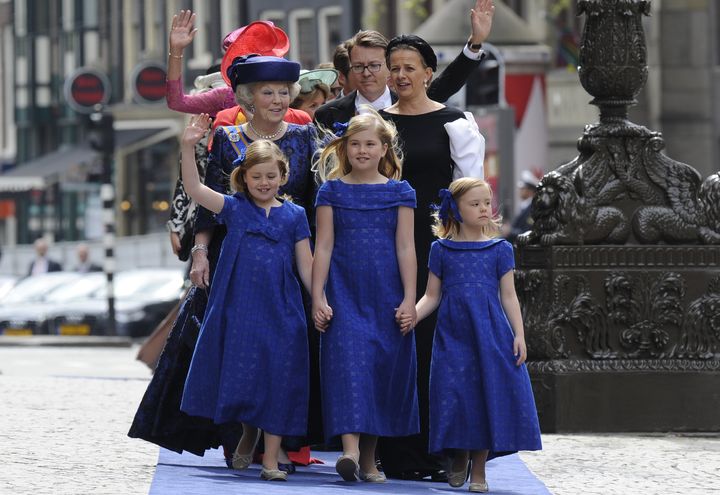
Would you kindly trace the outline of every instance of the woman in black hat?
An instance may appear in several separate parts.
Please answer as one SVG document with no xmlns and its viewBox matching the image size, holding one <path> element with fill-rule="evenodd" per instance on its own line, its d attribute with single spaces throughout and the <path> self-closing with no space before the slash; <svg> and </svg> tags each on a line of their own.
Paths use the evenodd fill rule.
<svg viewBox="0 0 720 495">
<path fill-rule="evenodd" d="M 417 281 L 418 299 L 423 293 L 427 282 L 429 249 L 434 237 L 431 230 L 431 204 L 437 202 L 438 190 L 449 187 L 457 168 L 451 156 L 449 137 L 444 125 L 465 118 L 463 112 L 429 99 L 426 90 L 437 68 L 437 59 L 430 45 L 420 37 L 412 35 L 401 35 L 392 39 L 386 49 L 386 61 L 392 85 L 398 96 L 398 102 L 379 112 L 384 118 L 393 122 L 398 131 L 404 156 L 402 179 L 407 180 L 416 191 L 418 201 L 415 217 L 415 242 L 418 266 Z M 421 479 L 429 476 L 438 481 L 445 481 L 443 459 L 428 454 L 429 376 L 433 336 L 436 319 L 433 315 L 416 326 L 416 340 L 420 434 L 409 437 L 380 439 L 378 451 L 384 471 L 388 476 L 409 479 Z M 473 32 L 480 33 L 483 41 L 489 36 L 494 10 L 491 0 L 483 0 L 476 5 L 480 8 L 471 12 L 471 21 L 475 24 Z"/>
</svg>

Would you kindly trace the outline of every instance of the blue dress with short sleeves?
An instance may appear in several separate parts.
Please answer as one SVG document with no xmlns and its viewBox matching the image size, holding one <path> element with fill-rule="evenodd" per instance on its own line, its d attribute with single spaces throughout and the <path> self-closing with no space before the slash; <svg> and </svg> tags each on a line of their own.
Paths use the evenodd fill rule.
<svg viewBox="0 0 720 495">
<path fill-rule="evenodd" d="M 415 208 L 415 192 L 406 181 L 391 180 L 384 184 L 347 184 L 338 179 L 323 183 L 318 193 L 316 207 L 331 206 L 333 210 L 334 244 L 326 288 L 327 299 L 334 312 L 328 329 L 321 336 L 321 381 L 325 438 L 347 433 L 362 433 L 383 436 L 402 436 L 418 433 L 419 427 L 416 382 L 416 358 L 413 332 L 403 336 L 395 320 L 395 310 L 403 300 L 404 293 L 396 253 L 396 234 L 399 206 Z"/>
<path fill-rule="evenodd" d="M 310 236 L 307 219 L 303 208 L 287 201 L 271 209 L 269 215 L 240 193 L 225 197 L 225 205 L 216 218 L 228 227 L 213 280 L 208 305 L 185 385 L 180 410 L 190 415 L 211 418 L 216 424 L 244 422 L 276 435 L 305 435 L 307 426 L 308 392 L 308 349 L 306 321 L 299 282 L 293 271 L 295 243 Z"/>
<path fill-rule="evenodd" d="M 541 450 L 539 423 L 526 364 L 516 367 L 513 351 L 514 335 L 502 306 L 499 294 L 499 279 L 514 267 L 513 248 L 507 241 L 500 239 L 478 242 L 463 242 L 441 239 L 432 244 L 429 259 L 429 269 L 442 281 L 442 292 L 433 344 L 430 383 L 430 452 L 437 453 L 445 449 L 482 450 L 488 449 L 491 457 L 521 450 Z"/>
</svg>

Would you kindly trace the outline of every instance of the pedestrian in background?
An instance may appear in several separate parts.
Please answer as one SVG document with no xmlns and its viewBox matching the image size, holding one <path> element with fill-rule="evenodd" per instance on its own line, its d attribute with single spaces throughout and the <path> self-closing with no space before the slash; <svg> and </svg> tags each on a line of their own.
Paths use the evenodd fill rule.
<svg viewBox="0 0 720 495">
<path fill-rule="evenodd" d="M 102 267 L 90 261 L 89 256 L 90 253 L 88 244 L 82 243 L 77 246 L 76 250 L 76 254 L 78 259 L 78 263 L 75 269 L 75 271 L 82 273 L 93 272 L 97 272 L 102 271 Z"/>
<path fill-rule="evenodd" d="M 47 241 L 43 238 L 39 238 L 34 241 L 34 247 L 36 254 L 35 259 L 30 263 L 28 271 L 28 276 L 32 276 L 52 272 L 62 271 L 62 267 L 60 263 L 52 259 L 47 256 L 48 246 L 49 248 Z"/>
<path fill-rule="evenodd" d="M 448 480 L 450 486 L 459 487 L 465 483 L 471 461 L 470 492 L 488 492 L 484 466 L 487 459 L 521 450 L 541 450 L 541 443 L 538 419 L 528 372 L 524 364 L 527 355 L 522 317 L 514 285 L 514 257 L 512 245 L 499 237 L 499 219 L 492 216 L 492 190 L 482 179 L 462 178 L 451 182 L 449 189 L 440 190 L 442 200 L 435 218 L 434 232 L 440 238 L 432 244 L 429 260 L 430 272 L 425 293 L 417 305 L 417 320 L 422 320 L 439 307 L 433 345 L 430 378 L 430 432 L 429 451 L 433 453 L 454 453 Z"/>
<path fill-rule="evenodd" d="M 512 243 L 515 243 L 516 238 L 521 234 L 532 229 L 533 224 L 532 213 L 532 203 L 536 190 L 538 182 L 537 177 L 531 172 L 526 170 L 521 173 L 520 179 L 517 183 L 517 187 L 519 191 L 519 196 L 521 200 L 519 213 L 514 218 L 510 224 L 503 224 L 502 230 L 507 240 Z"/>
</svg>

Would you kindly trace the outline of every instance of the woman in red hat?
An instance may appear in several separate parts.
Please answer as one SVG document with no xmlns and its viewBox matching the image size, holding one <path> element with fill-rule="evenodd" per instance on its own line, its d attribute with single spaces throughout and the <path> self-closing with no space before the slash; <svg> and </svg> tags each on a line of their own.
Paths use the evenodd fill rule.
<svg viewBox="0 0 720 495">
<path fill-rule="evenodd" d="M 205 113 L 218 118 L 214 125 L 232 125 L 245 122 L 245 117 L 237 105 L 234 93 L 229 86 L 226 70 L 234 58 L 254 53 L 282 57 L 289 51 L 289 41 L 285 32 L 269 21 L 257 21 L 231 32 L 223 39 L 222 48 L 225 53 L 221 65 L 221 74 L 227 85 L 198 94 L 190 95 L 184 93 L 182 81 L 182 62 L 184 49 L 191 44 L 197 31 L 194 26 L 196 15 L 189 10 L 181 10 L 179 14 L 173 16 L 171 27 L 167 68 L 166 97 L 168 108 L 181 112 L 194 114 Z M 310 116 L 303 112 L 292 110 L 286 114 L 286 121 L 305 125 L 311 121 Z"/>
</svg>

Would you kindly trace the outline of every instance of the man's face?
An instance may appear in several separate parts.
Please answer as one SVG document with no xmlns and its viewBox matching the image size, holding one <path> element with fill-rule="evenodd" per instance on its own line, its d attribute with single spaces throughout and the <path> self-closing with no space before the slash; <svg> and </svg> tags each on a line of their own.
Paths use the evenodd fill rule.
<svg viewBox="0 0 720 495">
<path fill-rule="evenodd" d="M 350 57 L 351 69 L 349 75 L 350 81 L 363 97 L 371 101 L 373 101 L 380 97 L 385 91 L 389 74 L 384 57 L 385 53 L 384 49 L 371 47 L 356 46 L 351 50 Z M 371 68 L 376 68 L 378 72 L 372 72 Z M 361 73 L 356 71 L 362 68 Z"/>
</svg>

